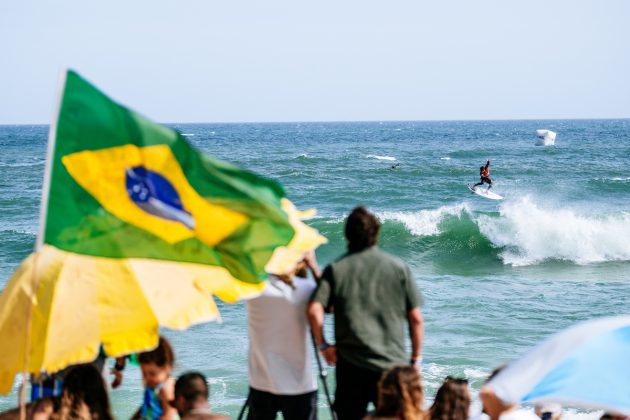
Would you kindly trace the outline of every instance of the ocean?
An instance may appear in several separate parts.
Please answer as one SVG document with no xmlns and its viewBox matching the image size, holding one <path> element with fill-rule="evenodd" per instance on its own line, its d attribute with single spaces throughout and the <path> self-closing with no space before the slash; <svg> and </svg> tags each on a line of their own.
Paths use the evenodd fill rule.
<svg viewBox="0 0 630 420">
<path fill-rule="evenodd" d="M 602 316 L 628 314 L 630 290 L 630 120 L 526 120 L 518 121 L 196 124 L 170 124 L 200 150 L 282 183 L 289 197 L 300 209 L 315 208 L 318 215 L 309 222 L 331 241 L 317 251 L 322 267 L 344 251 L 343 219 L 355 205 L 363 204 L 375 212 L 383 223 L 380 238 L 381 247 L 408 262 L 424 298 L 425 331 L 423 376 L 428 403 L 446 375 L 469 378 L 474 400 L 472 412 L 479 412 L 478 389 L 492 368 L 516 358 L 545 337 L 576 322 Z M 0 126 L 0 290 L 20 262 L 32 251 L 36 239 L 48 126 Z M 232 305 L 220 304 L 224 323 L 199 324 L 186 331 L 164 331 L 176 350 L 175 375 L 194 368 L 208 376 L 211 386 L 211 404 L 216 411 L 236 416 L 248 392 L 246 310 L 241 303 Z M 123 387 L 110 393 L 116 418 L 129 418 L 142 400 L 142 386 L 138 367 L 127 367 Z M 490 159 L 493 190 L 506 198 L 502 201 L 491 201 L 471 193 L 465 186 L 478 181 L 479 167 Z M 543 128 L 557 132 L 556 146 L 536 147 L 534 132 Z M 0 411 L 16 404 L 18 382 L 10 395 L 0 397 Z M 563 418 L 597 419 L 597 414 L 568 409 Z M 324 396 L 320 396 L 320 418 L 329 418 Z M 333 371 L 329 369 L 329 382 L 333 388 Z"/>
</svg>

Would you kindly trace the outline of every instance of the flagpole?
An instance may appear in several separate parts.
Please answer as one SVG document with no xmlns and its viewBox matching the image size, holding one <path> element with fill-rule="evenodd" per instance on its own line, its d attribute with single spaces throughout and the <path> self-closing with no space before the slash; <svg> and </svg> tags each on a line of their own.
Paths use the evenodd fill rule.
<svg viewBox="0 0 630 420">
<path fill-rule="evenodd" d="M 39 229 L 36 241 L 35 251 L 40 250 L 43 245 L 45 232 L 48 205 L 48 201 L 50 190 L 50 184 L 52 176 L 53 161 L 54 150 L 56 142 L 56 136 L 57 126 L 60 114 L 67 77 L 68 69 L 63 68 L 59 78 L 57 100 L 55 107 L 53 120 L 49 128 L 46 160 L 42 190 L 42 198 L 40 206 L 40 218 Z"/>
<path fill-rule="evenodd" d="M 55 106 L 54 117 L 49 129 L 46 162 L 42 191 L 42 199 L 40 205 L 40 218 L 39 229 L 36 241 L 32 267 L 31 282 L 31 289 L 27 292 L 29 303 L 27 305 L 25 342 L 24 345 L 25 351 L 24 356 L 23 375 L 20 393 L 20 420 L 26 420 L 26 392 L 27 382 L 30 374 L 29 369 L 32 328 L 32 324 L 33 306 L 36 301 L 37 290 L 39 279 L 37 275 L 38 254 L 43 245 L 47 212 L 48 199 L 50 188 L 51 173 L 53 165 L 52 161 L 56 139 L 57 123 L 59 118 L 67 76 L 68 69 L 63 68 L 59 77 L 58 88 L 57 102 Z"/>
</svg>

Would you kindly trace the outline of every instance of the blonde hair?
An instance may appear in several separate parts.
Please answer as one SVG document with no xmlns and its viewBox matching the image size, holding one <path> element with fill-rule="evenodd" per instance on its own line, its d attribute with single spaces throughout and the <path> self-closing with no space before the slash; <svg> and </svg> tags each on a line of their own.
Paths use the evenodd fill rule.
<svg viewBox="0 0 630 420">
<path fill-rule="evenodd" d="M 424 413 L 422 407 L 424 396 L 420 375 L 417 369 L 411 366 L 397 366 L 385 372 L 379 381 L 378 388 L 377 407 L 373 416 L 377 417 L 400 416 L 405 420 L 415 420 L 423 417 Z"/>
</svg>

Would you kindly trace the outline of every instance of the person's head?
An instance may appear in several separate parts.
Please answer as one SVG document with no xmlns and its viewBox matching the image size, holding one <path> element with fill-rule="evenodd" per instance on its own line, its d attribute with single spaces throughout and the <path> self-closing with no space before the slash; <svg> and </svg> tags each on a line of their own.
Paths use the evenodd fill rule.
<svg viewBox="0 0 630 420">
<path fill-rule="evenodd" d="M 377 406 L 375 412 L 375 417 L 384 417 L 399 416 L 405 420 L 416 419 L 421 417 L 423 413 L 422 407 L 424 396 L 420 375 L 417 369 L 411 366 L 399 366 L 386 371 L 380 379 L 378 386 Z"/>
<path fill-rule="evenodd" d="M 173 405 L 177 410 L 180 416 L 183 417 L 186 412 L 196 407 L 207 406 L 208 404 L 209 391 L 206 379 L 201 373 L 192 371 L 182 374 L 176 381 L 174 389 L 174 400 Z"/>
<path fill-rule="evenodd" d="M 381 224 L 375 216 L 364 207 L 360 206 L 354 209 L 347 218 L 345 228 L 345 236 L 348 242 L 348 250 L 351 252 L 357 252 L 376 244 Z"/>
<path fill-rule="evenodd" d="M 101 373 L 91 364 L 79 365 L 70 369 L 64 378 L 62 388 L 62 393 L 60 411 L 60 418 L 90 418 L 96 420 L 113 420 L 107 390 Z"/>
<path fill-rule="evenodd" d="M 299 261 L 296 265 L 293 270 L 288 273 L 284 274 L 272 274 L 277 278 L 290 286 L 295 289 L 295 286 L 292 278 L 297 277 L 305 280 L 308 276 L 307 266 L 304 261 Z"/>
<path fill-rule="evenodd" d="M 467 380 L 463 379 L 451 378 L 449 375 L 445 380 L 437 392 L 434 403 L 430 411 L 430 420 L 465 420 L 469 418 L 468 414 L 470 403 L 470 397 Z"/>
<path fill-rule="evenodd" d="M 560 420 L 562 412 L 562 408 L 560 404 L 554 403 L 544 403 L 542 404 L 537 404 L 535 407 L 535 411 L 536 415 L 540 417 L 543 420 Z"/>
<path fill-rule="evenodd" d="M 138 360 L 141 368 L 143 379 L 146 385 L 153 388 L 164 382 L 169 378 L 174 362 L 174 354 L 170 343 L 165 338 L 161 337 L 159 339 L 158 346 L 153 350 L 141 353 L 138 356 Z"/>
<path fill-rule="evenodd" d="M 293 272 L 295 276 L 299 278 L 304 279 L 308 278 L 308 268 L 306 262 L 302 260 L 296 266 L 296 267 Z"/>
<path fill-rule="evenodd" d="M 485 168 L 486 167 L 482 166 L 480 168 L 480 172 L 483 172 Z"/>
</svg>

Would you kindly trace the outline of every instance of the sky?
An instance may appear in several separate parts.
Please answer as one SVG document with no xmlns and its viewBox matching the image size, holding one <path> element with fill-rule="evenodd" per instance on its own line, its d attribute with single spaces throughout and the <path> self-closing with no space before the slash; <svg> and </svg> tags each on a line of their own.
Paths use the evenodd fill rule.
<svg viewBox="0 0 630 420">
<path fill-rule="evenodd" d="M 315 2 L 272 0 L 249 2 L 234 0 L 39 0 L 7 0 L 0 2 L 0 124 L 50 123 L 54 115 L 59 76 L 64 68 L 72 68 L 116 100 L 158 122 L 240 122 L 345 121 L 618 118 L 630 118 L 630 1 L 622 0 L 462 0 L 422 1 L 320 0 Z"/>
</svg>

